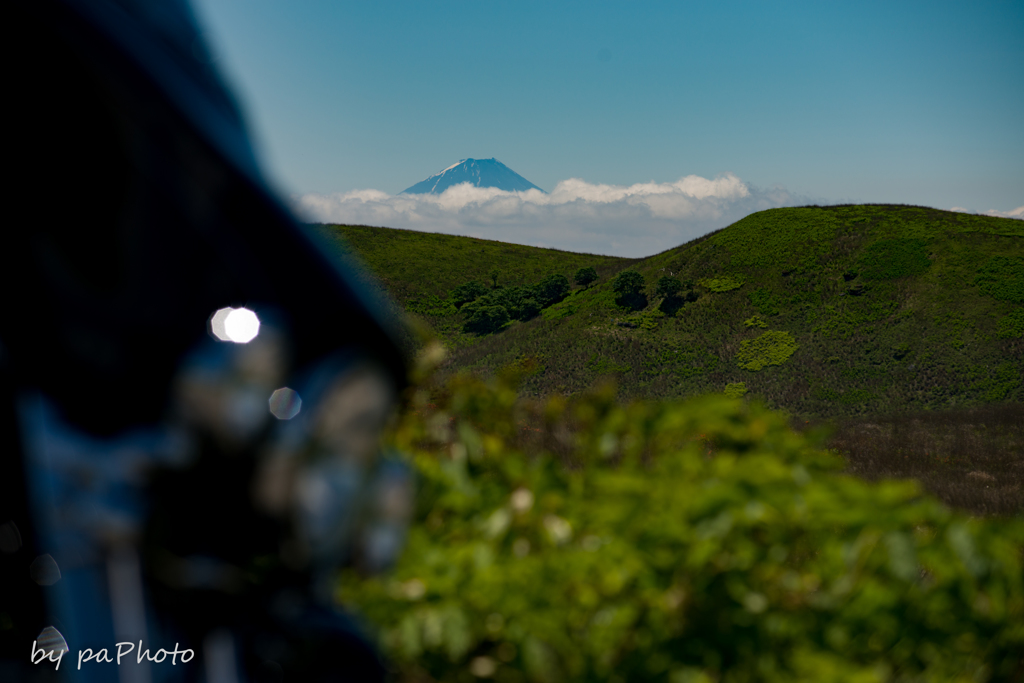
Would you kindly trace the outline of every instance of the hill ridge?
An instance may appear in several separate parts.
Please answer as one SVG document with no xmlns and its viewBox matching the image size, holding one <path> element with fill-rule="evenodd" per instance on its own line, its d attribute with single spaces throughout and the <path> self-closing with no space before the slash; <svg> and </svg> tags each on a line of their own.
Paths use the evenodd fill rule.
<svg viewBox="0 0 1024 683">
<path fill-rule="evenodd" d="M 410 262 L 392 247 L 400 241 L 389 228 L 323 228 L 347 239 L 403 307 L 429 321 L 452 351 L 446 367 L 487 374 L 530 355 L 540 359 L 540 369 L 526 380 L 528 394 L 576 393 L 605 376 L 615 377 L 625 397 L 678 397 L 711 391 L 753 395 L 795 414 L 814 416 L 876 413 L 1024 400 L 1024 221 L 911 206 L 882 204 L 795 207 L 762 211 L 682 245 L 642 259 L 591 256 L 525 247 L 449 236 L 424 236 L 406 250 L 423 254 Z M 444 305 L 446 291 L 498 269 L 502 286 L 526 286 L 555 271 L 572 280 L 576 268 L 595 266 L 601 278 L 590 287 L 577 289 L 530 321 L 513 323 L 497 335 L 477 336 L 463 331 L 464 315 Z M 644 277 L 643 300 L 628 306 L 612 289 L 615 276 L 628 268 Z M 661 277 L 675 277 L 693 299 L 666 305 L 655 289 Z M 433 273 L 423 278 L 416 263 L 429 260 Z"/>
</svg>

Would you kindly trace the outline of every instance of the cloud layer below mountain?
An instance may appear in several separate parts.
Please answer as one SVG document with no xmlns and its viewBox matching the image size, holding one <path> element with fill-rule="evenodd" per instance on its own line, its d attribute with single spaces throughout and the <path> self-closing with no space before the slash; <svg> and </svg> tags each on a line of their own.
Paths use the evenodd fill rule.
<svg viewBox="0 0 1024 683">
<path fill-rule="evenodd" d="M 1001 211 L 992 209 L 982 212 L 976 212 L 982 215 L 1020 219 L 1024 219 L 1024 205 L 1008 211 Z M 975 213 L 968 209 L 961 207 L 953 207 L 948 210 L 952 211 L 968 213 Z"/>
<path fill-rule="evenodd" d="M 374 189 L 332 194 L 309 194 L 293 197 L 294 208 L 302 219 L 315 222 L 373 225 L 470 236 L 581 252 L 641 257 L 672 248 L 763 209 L 812 203 L 808 198 L 795 196 L 783 188 L 764 190 L 752 186 L 731 173 L 711 179 L 690 175 L 671 183 L 641 183 L 628 186 L 595 184 L 576 178 L 560 181 L 549 195 L 536 190 L 511 193 L 494 188 L 479 188 L 466 183 L 450 188 L 440 195 L 391 195 Z"/>
</svg>

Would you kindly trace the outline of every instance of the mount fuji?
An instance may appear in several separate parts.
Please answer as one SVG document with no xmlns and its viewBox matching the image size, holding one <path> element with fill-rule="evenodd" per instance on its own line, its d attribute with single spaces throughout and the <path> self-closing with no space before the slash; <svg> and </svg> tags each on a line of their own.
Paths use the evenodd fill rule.
<svg viewBox="0 0 1024 683">
<path fill-rule="evenodd" d="M 440 194 L 452 186 L 467 182 L 477 187 L 492 187 L 507 191 L 525 191 L 533 189 L 544 191 L 495 159 L 470 159 L 462 159 L 461 161 L 404 190 L 401 194 Z"/>
</svg>

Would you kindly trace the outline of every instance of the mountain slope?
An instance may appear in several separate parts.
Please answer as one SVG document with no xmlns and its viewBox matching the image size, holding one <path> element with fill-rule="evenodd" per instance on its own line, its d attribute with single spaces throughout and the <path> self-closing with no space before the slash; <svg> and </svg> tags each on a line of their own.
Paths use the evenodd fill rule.
<svg viewBox="0 0 1024 683">
<path fill-rule="evenodd" d="M 505 191 L 525 191 L 533 189 L 544 191 L 494 158 L 488 159 L 473 159 L 469 158 L 453 165 L 404 190 L 402 194 L 440 194 L 450 187 L 463 183 L 469 183 L 476 187 L 489 188 L 493 187 Z"/>
<path fill-rule="evenodd" d="M 540 368 L 524 386 L 530 394 L 579 392 L 605 376 L 614 376 L 624 397 L 676 397 L 710 391 L 746 392 L 799 415 L 834 416 L 1024 400 L 1024 222 L 916 207 L 871 205 L 775 209 L 756 213 L 726 228 L 666 252 L 635 261 L 576 255 L 552 256 L 529 277 L 522 271 L 519 281 L 539 280 L 545 269 L 557 269 L 571 279 L 577 265 L 596 265 L 602 279 L 587 289 L 579 289 L 529 322 L 514 322 L 500 333 L 480 337 L 460 331 L 463 317 L 453 307 L 423 306 L 418 293 L 435 281 L 433 297 L 492 269 L 516 269 L 516 256 L 495 246 L 473 254 L 469 239 L 426 235 L 406 250 L 420 251 L 429 268 L 389 253 L 386 235 L 402 232 L 380 229 L 374 249 L 356 239 L 350 242 L 404 307 L 428 318 L 453 350 L 447 367 L 487 373 L 531 355 L 540 359 Z M 629 266 L 647 280 L 643 295 L 625 307 L 613 290 L 614 275 Z M 678 277 L 691 297 L 666 301 L 655 296 L 655 283 L 662 276 Z M 472 253 L 473 273 L 456 258 L 456 253 Z"/>
<path fill-rule="evenodd" d="M 634 259 L 576 253 L 474 238 L 408 230 L 362 226 L 313 225 L 329 246 L 355 255 L 368 267 L 379 285 L 407 311 L 425 317 L 450 346 L 467 346 L 479 342 L 481 338 L 461 332 L 462 318 L 447 301 L 451 290 L 470 281 L 475 281 L 493 288 L 492 274 L 496 274 L 498 286 L 518 286 L 536 282 L 553 273 L 564 273 L 571 279 L 578 268 L 592 266 L 605 280 L 634 263 Z"/>
</svg>

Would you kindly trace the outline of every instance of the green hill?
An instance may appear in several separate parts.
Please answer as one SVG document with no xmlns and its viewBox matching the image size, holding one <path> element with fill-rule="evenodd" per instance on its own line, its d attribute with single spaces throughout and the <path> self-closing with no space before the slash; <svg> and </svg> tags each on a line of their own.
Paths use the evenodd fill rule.
<svg viewBox="0 0 1024 683">
<path fill-rule="evenodd" d="M 678 397 L 711 391 L 758 396 L 772 405 L 806 417 L 874 414 L 1024 400 L 1024 222 L 906 206 L 868 205 L 775 209 L 756 213 L 726 228 L 660 254 L 637 260 L 570 253 L 468 238 L 369 227 L 321 226 L 322 233 L 343 238 L 405 309 L 426 319 L 452 349 L 446 368 L 488 373 L 531 356 L 540 361 L 524 388 L 529 394 L 577 393 L 608 376 L 615 377 L 623 397 Z M 497 270 L 499 287 L 532 286 L 553 273 L 572 279 L 577 269 L 593 265 L 600 279 L 588 288 L 578 288 L 528 321 L 514 321 L 492 335 L 463 331 L 468 304 L 458 309 L 454 290 L 474 279 L 493 291 L 492 273 Z M 622 298 L 614 290 L 615 277 L 624 270 L 636 270 L 646 282 L 638 296 Z M 657 297 L 657 282 L 662 277 L 676 278 L 682 287 L 676 297 Z"/>
<path fill-rule="evenodd" d="M 497 274 L 497 284 L 502 287 L 512 287 L 538 282 L 551 273 L 564 273 L 570 278 L 580 267 L 594 267 L 604 280 L 637 261 L 632 259 L 567 252 L 474 238 L 387 228 L 359 226 L 319 225 L 314 227 L 329 246 L 354 254 L 367 265 L 379 284 L 407 311 L 425 318 L 451 348 L 473 345 L 481 340 L 478 336 L 461 332 L 464 322 L 463 317 L 449 299 L 453 290 L 471 280 L 493 288 L 492 274 Z"/>
</svg>

